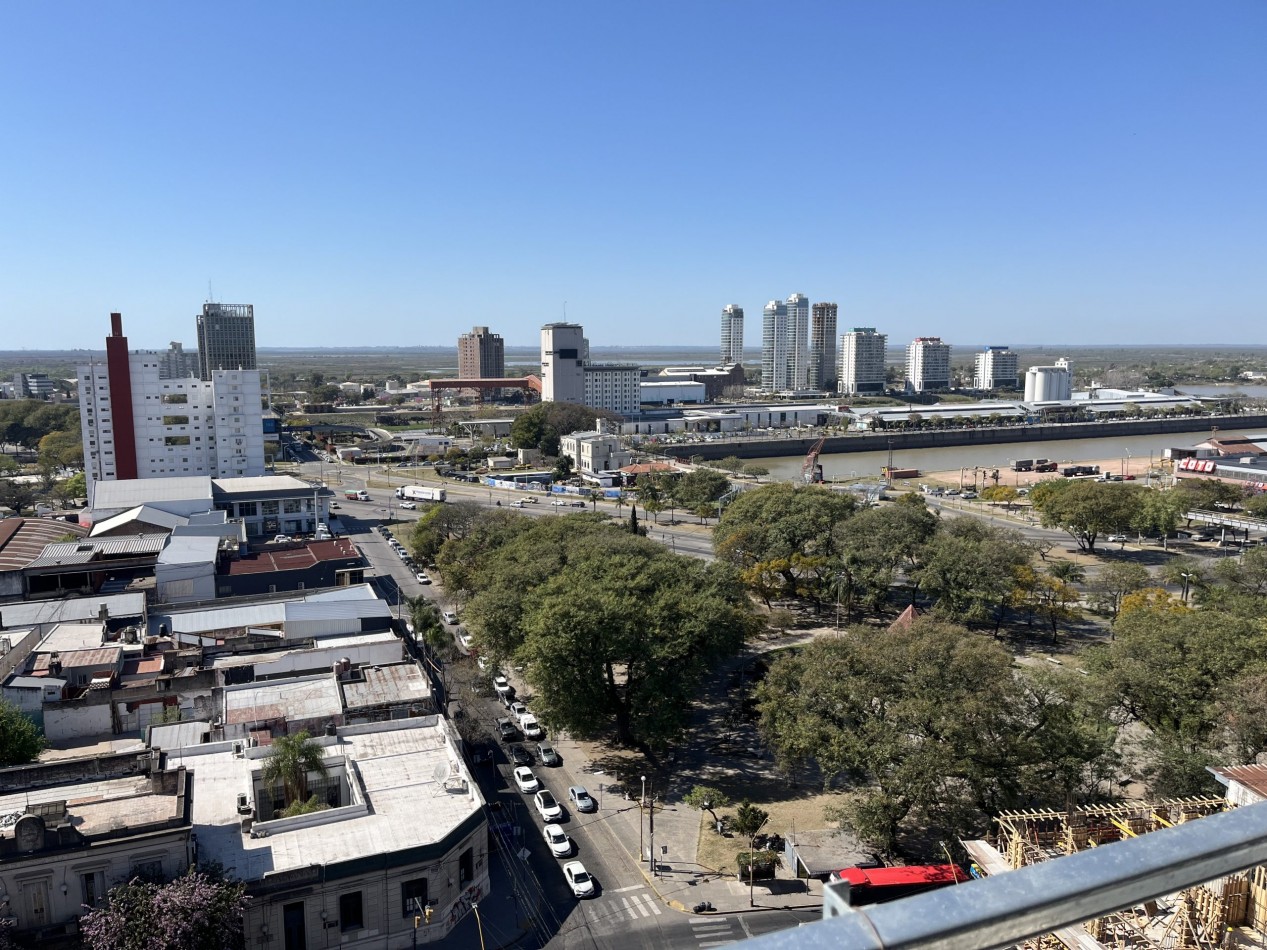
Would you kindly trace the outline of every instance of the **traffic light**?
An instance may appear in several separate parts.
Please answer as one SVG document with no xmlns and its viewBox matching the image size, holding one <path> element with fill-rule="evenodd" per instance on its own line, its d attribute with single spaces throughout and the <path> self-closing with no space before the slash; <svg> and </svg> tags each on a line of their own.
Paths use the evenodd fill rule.
<svg viewBox="0 0 1267 950">
<path fill-rule="evenodd" d="M 424 908 L 425 920 L 427 924 L 431 923 L 433 913 L 433 909 L 431 906 L 427 906 Z"/>
<path fill-rule="evenodd" d="M 421 925 L 422 917 L 419 915 L 414 915 L 414 928 L 415 930 Z"/>
</svg>

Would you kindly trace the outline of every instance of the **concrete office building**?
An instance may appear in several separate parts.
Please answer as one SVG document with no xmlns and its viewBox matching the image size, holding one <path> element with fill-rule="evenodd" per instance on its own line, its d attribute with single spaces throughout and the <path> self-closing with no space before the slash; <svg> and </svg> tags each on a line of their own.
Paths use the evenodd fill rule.
<svg viewBox="0 0 1267 950">
<path fill-rule="evenodd" d="M 202 380 L 209 381 L 216 370 L 257 370 L 253 305 L 241 305 L 206 303 L 197 318 L 199 374 Z"/>
<path fill-rule="evenodd" d="M 906 386 L 909 391 L 919 392 L 949 389 L 951 382 L 950 367 L 950 359 L 951 347 L 938 337 L 919 337 L 907 345 Z"/>
<path fill-rule="evenodd" d="M 841 353 L 839 373 L 838 391 L 845 394 L 884 393 L 886 381 L 886 356 L 887 334 L 878 333 L 874 327 L 856 327 L 841 336 Z"/>
<path fill-rule="evenodd" d="M 167 352 L 159 355 L 159 371 L 161 379 L 179 379 L 200 373 L 197 352 L 186 352 L 180 342 L 172 341 Z"/>
<path fill-rule="evenodd" d="M 542 402 L 567 402 L 584 404 L 585 394 L 585 365 L 588 360 L 588 342 L 585 337 L 583 327 L 577 324 L 559 322 L 545 325 L 541 330 L 541 358 Z"/>
<path fill-rule="evenodd" d="M 789 373 L 789 349 L 788 314 L 786 304 L 777 300 L 771 300 L 764 309 L 762 331 L 762 358 L 761 389 L 767 392 L 779 392 L 792 388 Z"/>
<path fill-rule="evenodd" d="M 624 414 L 636 414 L 640 404 L 640 367 L 632 364 L 602 364 L 589 362 L 589 344 L 580 325 L 568 323 L 554 323 L 543 326 L 541 331 L 542 401 L 570 402 Z"/>
<path fill-rule="evenodd" d="M 810 336 L 809 332 L 810 304 L 806 296 L 799 293 L 793 293 L 786 300 L 788 333 L 789 389 L 802 390 L 808 387 L 810 356 Z"/>
<path fill-rule="evenodd" d="M 200 475 L 219 477 L 264 475 L 265 464 L 259 370 L 213 370 L 208 381 L 195 378 L 166 379 L 161 376 L 162 353 L 147 351 L 129 351 L 120 313 L 111 313 L 111 335 L 106 338 L 106 360 L 77 368 L 81 409 L 81 432 L 89 499 L 95 482 Z"/>
<path fill-rule="evenodd" d="M 1016 389 L 1018 385 L 1018 355 L 1005 346 L 987 346 L 984 350 L 975 354 L 975 367 L 973 387 L 980 390 L 1001 389 Z"/>
<path fill-rule="evenodd" d="M 1025 377 L 1024 402 L 1064 401 L 1072 399 L 1072 367 L 1068 360 L 1061 358 L 1053 365 L 1029 367 Z"/>
<path fill-rule="evenodd" d="M 47 374 L 39 373 L 16 373 L 13 378 L 13 390 L 15 399 L 27 399 L 46 400 L 57 391 L 56 383 Z"/>
<path fill-rule="evenodd" d="M 501 335 L 490 333 L 487 326 L 476 326 L 468 333 L 461 334 L 458 341 L 458 376 L 462 379 L 499 379 L 505 376 L 504 342 Z"/>
<path fill-rule="evenodd" d="M 838 307 L 836 303 L 821 302 L 812 304 L 810 326 L 809 351 L 808 388 L 823 391 L 834 392 L 837 387 L 838 362 L 837 357 L 837 319 Z"/>
<path fill-rule="evenodd" d="M 721 318 L 721 332 L 720 361 L 722 365 L 742 364 L 743 356 L 744 328 L 744 312 L 742 307 L 731 303 L 723 308 Z"/>
</svg>

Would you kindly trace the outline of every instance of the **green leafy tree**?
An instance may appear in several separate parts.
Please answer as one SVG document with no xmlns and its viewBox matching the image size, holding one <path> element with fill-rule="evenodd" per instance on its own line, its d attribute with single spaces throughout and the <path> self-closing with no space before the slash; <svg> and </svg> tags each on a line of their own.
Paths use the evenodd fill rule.
<svg viewBox="0 0 1267 950">
<path fill-rule="evenodd" d="M 1161 537 L 1164 549 L 1168 547 L 1169 536 L 1174 533 L 1185 510 L 1185 499 L 1181 494 L 1172 490 L 1165 491 L 1154 489 L 1143 491 L 1139 498 L 1139 504 L 1130 525 L 1140 536 L 1156 534 Z"/>
<path fill-rule="evenodd" d="M 1079 479 L 1065 481 L 1062 488 L 1045 490 L 1035 498 L 1036 489 L 1030 493 L 1031 502 L 1040 513 L 1043 525 L 1063 529 L 1076 541 L 1081 549 L 1093 552 L 1098 538 L 1105 534 L 1129 530 L 1141 502 L 1141 496 L 1146 490 L 1142 486 Z M 1062 483 L 1051 481 L 1042 485 L 1058 485 Z"/>
<path fill-rule="evenodd" d="M 54 491 L 59 500 L 67 504 L 76 502 L 81 499 L 86 499 L 86 477 L 83 472 L 79 472 L 59 483 Z"/>
<path fill-rule="evenodd" d="M 673 486 L 673 495 L 680 507 L 696 512 L 702 509 L 712 513 L 716 513 L 716 502 L 731 489 L 729 480 L 719 472 L 705 468 L 697 468 L 681 476 Z"/>
<path fill-rule="evenodd" d="M 1253 517 L 1267 519 L 1267 492 L 1260 492 L 1247 499 L 1243 506 L 1246 513 Z"/>
<path fill-rule="evenodd" d="M 1211 761 L 1212 751 L 1223 748 L 1226 723 L 1221 717 L 1220 699 L 1222 691 L 1248 674 L 1260 672 L 1267 645 L 1267 632 L 1257 620 L 1208 609 L 1196 611 L 1154 600 L 1132 610 L 1124 605 L 1115 624 L 1113 641 L 1086 652 L 1085 663 L 1092 682 L 1108 706 L 1115 706 L 1126 718 L 1143 724 L 1149 732 L 1145 747 L 1148 776 L 1155 790 L 1164 789 L 1166 794 L 1196 794 L 1210 791 L 1214 787 L 1202 768 Z"/>
<path fill-rule="evenodd" d="M 1220 505 L 1238 505 L 1245 499 L 1244 489 L 1237 485 L 1211 478 L 1181 478 L 1172 490 L 1177 498 L 1182 511 L 1201 510 L 1208 510 Z"/>
<path fill-rule="evenodd" d="M 594 430 L 597 419 L 620 421 L 620 415 L 572 403 L 560 402 L 541 402 L 531 407 L 516 418 L 511 428 L 511 441 L 515 448 L 535 448 L 550 457 L 559 455 L 559 437 L 573 432 Z"/>
<path fill-rule="evenodd" d="M 566 482 L 570 480 L 575 473 L 575 469 L 573 459 L 568 455 L 564 454 L 559 456 L 556 460 L 553 471 L 553 478 L 555 482 Z"/>
<path fill-rule="evenodd" d="M 861 630 L 837 639 L 820 640 L 775 661 L 756 693 L 763 734 L 783 764 L 816 764 L 828 785 L 842 777 L 862 786 L 863 792 L 840 816 L 868 840 L 891 851 L 908 816 L 958 830 L 978 825 L 981 816 L 1004 808 L 1045 803 L 1064 805 L 1067 788 L 1079 787 L 1088 768 L 1108 751 L 1091 726 L 1078 730 L 1082 740 L 1062 747 L 1069 724 L 1054 712 L 1053 685 L 1035 688 L 1002 646 L 953 626 L 924 620 L 880 637 Z M 1053 773 L 1042 760 L 1061 747 L 1064 788 L 1046 784 Z M 1068 714 L 1094 723 L 1097 713 L 1080 706 Z"/>
<path fill-rule="evenodd" d="M 732 803 L 730 797 L 724 792 L 714 787 L 703 785 L 695 785 L 683 798 L 684 804 L 691 808 L 709 811 L 715 826 L 719 820 L 715 810 L 729 807 Z"/>
<path fill-rule="evenodd" d="M 914 602 L 919 585 L 920 570 L 927 546 L 938 533 L 941 523 L 936 513 L 930 511 L 918 495 L 902 495 L 896 504 L 865 509 L 835 528 L 835 546 L 841 555 L 834 565 L 840 573 L 832 594 L 839 594 L 848 614 L 856 601 L 871 611 L 881 611 L 896 579 L 903 575 L 911 584 L 910 601 Z"/>
<path fill-rule="evenodd" d="M 757 625 L 737 575 L 730 568 L 668 553 L 662 546 L 610 524 L 605 517 L 586 513 L 548 519 L 519 518 L 505 530 L 495 523 L 484 523 L 464 539 L 447 543 L 439 559 L 447 581 L 468 596 L 465 623 L 494 656 L 514 658 L 536 694 L 534 706 L 545 721 L 578 737 L 611 733 L 619 743 L 659 743 L 677 735 L 685 723 L 688 708 L 700 678 L 718 658 L 733 654 Z M 463 568 L 451 574 L 444 565 L 457 563 Z"/>
<path fill-rule="evenodd" d="M 35 761 L 46 746 L 45 738 L 38 726 L 14 705 L 6 701 L 0 701 L 0 768 L 24 764 Z"/>
<path fill-rule="evenodd" d="M 324 779 L 328 773 L 323 749 L 314 742 L 306 729 L 292 735 L 282 736 L 274 739 L 269 749 L 269 754 L 264 760 L 261 775 L 264 784 L 269 787 L 279 784 L 283 787 L 285 800 L 287 807 L 298 801 L 307 801 L 309 775 L 315 773 Z"/>
<path fill-rule="evenodd" d="M 1014 486 L 1000 485 L 995 485 L 984 488 L 980 494 L 981 500 L 994 504 L 1002 504 L 1009 510 L 1019 496 L 1018 490 Z"/>
<path fill-rule="evenodd" d="M 0 504 L 11 509 L 18 517 L 22 516 L 25 510 L 33 506 L 38 495 L 38 488 L 30 482 L 20 482 L 13 479 L 0 480 Z"/>
<path fill-rule="evenodd" d="M 40 438 L 38 450 L 40 460 L 53 466 L 66 468 L 83 466 L 83 458 L 81 432 L 77 429 L 73 431 L 65 430 L 55 430 Z"/>
<path fill-rule="evenodd" d="M 940 531 L 927 543 L 917 574 L 920 588 L 937 599 L 936 612 L 945 619 L 968 624 L 992 623 L 997 631 L 1015 588 L 1017 571 L 1031 562 L 1032 555 L 1022 536 L 1015 531 L 993 527 L 973 518 L 957 518 L 943 524 Z"/>
</svg>

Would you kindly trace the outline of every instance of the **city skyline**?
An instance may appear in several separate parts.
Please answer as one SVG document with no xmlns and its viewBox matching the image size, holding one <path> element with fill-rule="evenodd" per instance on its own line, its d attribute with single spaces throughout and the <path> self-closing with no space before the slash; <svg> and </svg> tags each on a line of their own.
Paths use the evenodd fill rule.
<svg viewBox="0 0 1267 950">
<path fill-rule="evenodd" d="M 837 301 L 840 325 L 883 326 L 894 341 L 930 334 L 966 343 L 1089 344 L 1267 342 L 1266 193 L 1261 181 L 1267 130 L 1256 118 L 1267 80 L 1258 40 L 1267 30 L 1267 6 L 1232 0 L 1213 17 L 1177 2 L 1047 7 L 989 4 L 670 6 L 573 10 L 390 5 L 358 11 L 287 4 L 164 9 L 16 6 L 5 11 L 0 80 L 17 92 L 6 110 L 5 213 L 0 239 L 0 309 L 7 350 L 93 347 L 104 314 L 127 312 L 130 337 L 151 346 L 185 335 L 190 301 L 249 300 L 259 309 L 258 346 L 450 346 L 460 327 L 494 325 L 510 347 L 531 346 L 543 322 L 579 321 L 597 345 L 716 345 L 719 308 L 731 302 L 745 309 L 751 341 L 772 288 L 802 288 L 811 301 Z M 799 51 L 782 70 L 717 70 L 709 50 L 755 59 L 776 46 Z M 770 126 L 815 130 L 795 157 L 755 141 Z M 216 53 L 215 68 L 189 68 L 189 36 Z"/>
</svg>

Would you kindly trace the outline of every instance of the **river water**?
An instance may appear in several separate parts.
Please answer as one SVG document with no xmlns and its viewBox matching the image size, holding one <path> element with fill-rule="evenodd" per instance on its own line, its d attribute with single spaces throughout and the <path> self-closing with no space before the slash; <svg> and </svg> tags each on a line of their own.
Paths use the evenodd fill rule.
<svg viewBox="0 0 1267 950">
<path fill-rule="evenodd" d="M 1209 438 L 1209 433 L 1191 432 L 1149 435 L 1033 442 L 978 446 L 958 446 L 926 449 L 894 450 L 891 463 L 898 468 L 915 468 L 923 472 L 956 470 L 962 468 L 1008 468 L 1012 459 L 1045 458 L 1060 462 L 1126 458 L 1128 453 L 1135 460 L 1152 457 L 1160 459 L 1165 448 L 1190 447 Z M 878 476 L 889 461 L 888 451 L 820 455 L 826 481 L 845 481 L 866 476 Z M 756 459 L 752 463 L 768 468 L 772 477 L 782 479 L 799 478 L 804 457 L 799 455 Z M 1220 431 L 1221 435 L 1242 435 L 1267 444 L 1267 432 L 1246 430 L 1242 432 Z"/>
</svg>

